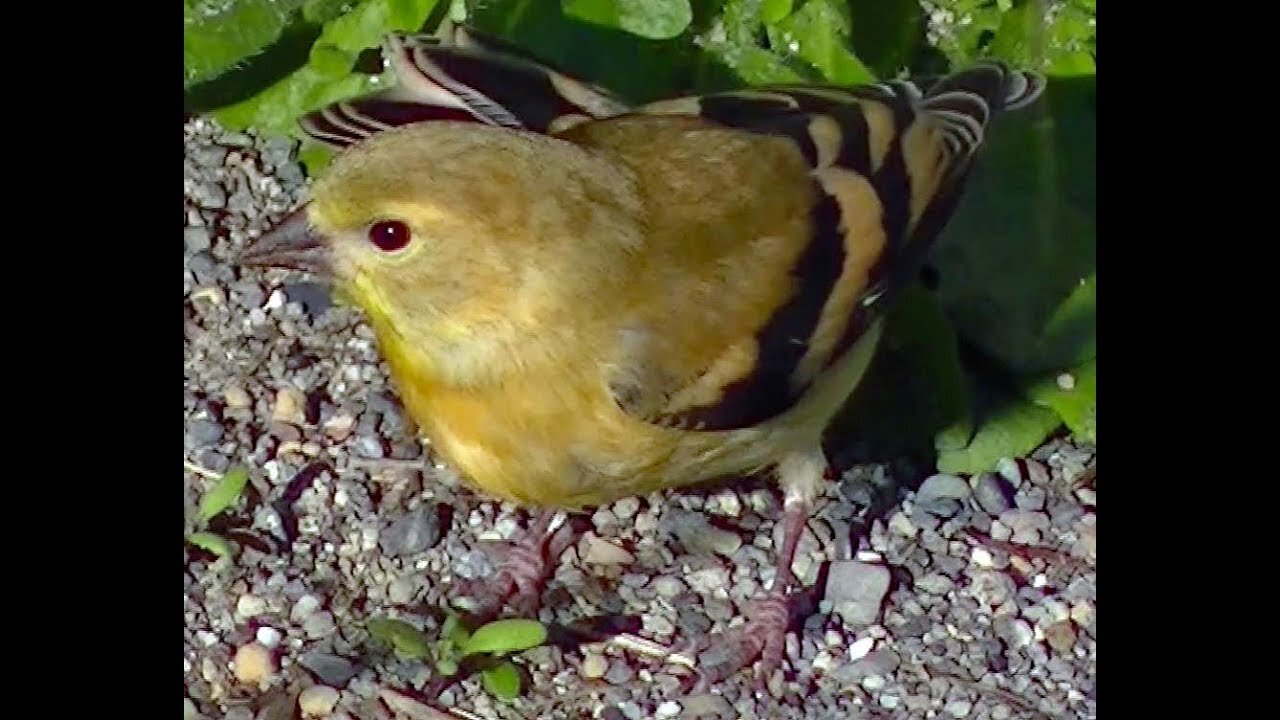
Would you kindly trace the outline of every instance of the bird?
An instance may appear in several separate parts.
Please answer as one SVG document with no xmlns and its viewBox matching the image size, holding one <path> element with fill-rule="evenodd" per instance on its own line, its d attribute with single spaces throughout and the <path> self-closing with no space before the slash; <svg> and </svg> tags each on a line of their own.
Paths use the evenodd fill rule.
<svg viewBox="0 0 1280 720">
<path fill-rule="evenodd" d="M 882 334 L 887 309 L 911 282 L 955 210 L 996 115 L 1032 105 L 1046 88 L 1043 75 L 990 60 L 926 81 L 888 80 L 849 87 L 821 83 L 763 85 L 633 103 L 541 61 L 507 42 L 458 25 L 437 35 L 392 33 L 381 48 L 395 81 L 392 88 L 324 107 L 299 120 L 306 135 L 338 152 L 310 187 L 310 199 L 242 252 L 241 265 L 292 269 L 330 278 L 366 314 L 402 402 L 434 449 L 482 494 L 530 509 L 535 519 L 509 546 L 496 574 L 480 581 L 481 615 L 493 616 L 506 604 L 533 608 L 556 554 L 547 547 L 558 512 L 579 512 L 620 499 L 738 476 L 771 476 L 784 498 L 774 584 L 749 607 L 747 623 L 720 637 L 726 661 L 702 674 L 711 683 L 755 665 L 764 678 L 779 668 L 799 587 L 791 569 L 796 547 L 829 468 L 820 442 L 827 425 L 861 383 Z M 702 651 L 717 641 L 699 637 L 691 646 Z"/>
</svg>

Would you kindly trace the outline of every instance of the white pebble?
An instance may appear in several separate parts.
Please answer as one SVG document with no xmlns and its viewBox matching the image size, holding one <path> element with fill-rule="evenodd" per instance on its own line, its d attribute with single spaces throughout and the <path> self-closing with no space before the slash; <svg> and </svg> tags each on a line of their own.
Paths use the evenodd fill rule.
<svg viewBox="0 0 1280 720">
<path fill-rule="evenodd" d="M 240 619 L 250 618 L 261 614 L 265 612 L 267 608 L 266 601 L 251 594 L 244 594 L 238 599 L 236 607 L 236 614 Z"/>
<path fill-rule="evenodd" d="M 590 653 L 584 657 L 581 667 L 581 673 L 584 678 L 592 679 L 602 677 L 608 669 L 608 662 L 606 658 L 598 654 Z"/>
<path fill-rule="evenodd" d="M 264 306 L 267 311 L 272 311 L 281 308 L 285 303 L 286 299 L 284 294 L 279 288 L 271 293 Z"/>
<path fill-rule="evenodd" d="M 207 631 L 201 630 L 196 632 L 196 638 L 204 647 L 210 647 L 218 643 L 218 636 L 214 633 Z"/>
<path fill-rule="evenodd" d="M 1074 389 L 1076 382 L 1076 378 L 1070 373 L 1063 373 L 1057 376 L 1057 384 L 1060 389 L 1067 391 Z"/>
<path fill-rule="evenodd" d="M 878 552 L 871 550 L 860 550 L 855 554 L 855 559 L 860 562 L 869 563 L 877 563 L 882 562 L 883 556 Z"/>
<path fill-rule="evenodd" d="M 275 648 L 279 643 L 282 637 L 281 632 L 275 628 L 270 626 L 261 626 L 256 632 L 256 640 L 265 647 L 269 649 Z"/>
<path fill-rule="evenodd" d="M 851 661 L 857 661 L 868 655 L 873 648 L 875 643 L 875 639 L 871 637 L 863 637 L 852 643 L 849 647 L 849 657 Z"/>
<path fill-rule="evenodd" d="M 980 547 L 974 547 L 971 552 L 970 559 L 973 564 L 984 569 L 989 569 L 993 567 L 994 563 L 994 559 L 990 552 L 984 548 Z"/>
<path fill-rule="evenodd" d="M 309 594 L 303 594 L 295 603 L 290 614 L 290 619 L 295 622 L 300 622 L 315 612 L 320 607 L 321 602 L 316 596 Z"/>
<path fill-rule="evenodd" d="M 336 706 L 339 700 L 339 692 L 334 688 L 323 685 L 314 685 L 307 688 L 300 693 L 298 700 L 299 707 L 304 717 L 320 717 L 328 715 Z"/>
<path fill-rule="evenodd" d="M 669 718 L 677 716 L 681 709 L 681 705 L 674 701 L 665 701 L 658 706 L 656 710 L 656 716 L 659 718 Z"/>
<path fill-rule="evenodd" d="M 898 696 L 890 695 L 885 695 L 879 696 L 879 702 L 882 707 L 892 710 L 898 706 L 900 699 Z"/>
<path fill-rule="evenodd" d="M 885 686 L 886 682 L 884 678 L 877 675 L 865 677 L 861 682 L 861 684 L 864 689 L 870 692 L 875 692 L 881 689 Z"/>
<path fill-rule="evenodd" d="M 1048 583 L 1047 576 L 1043 573 L 1037 573 L 1032 580 L 1032 586 L 1037 589 L 1044 588 Z"/>
</svg>

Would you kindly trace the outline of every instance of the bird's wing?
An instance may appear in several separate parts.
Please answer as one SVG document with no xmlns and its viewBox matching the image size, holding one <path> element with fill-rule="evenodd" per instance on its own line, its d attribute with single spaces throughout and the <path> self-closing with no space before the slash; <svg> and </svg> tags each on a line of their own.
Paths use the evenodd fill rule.
<svg viewBox="0 0 1280 720">
<path fill-rule="evenodd" d="M 383 130 L 418 122 L 444 120 L 472 122 L 551 133 L 587 120 L 612 116 L 626 111 L 628 106 L 605 90 L 563 74 L 500 40 L 457 25 L 437 35 L 395 33 L 388 36 L 381 51 L 395 78 L 395 85 L 387 90 L 337 103 L 308 114 L 299 121 L 303 130 L 316 141 L 339 150 Z"/>
<path fill-rule="evenodd" d="M 629 328 L 610 381 L 620 407 L 659 425 L 711 431 L 754 426 L 788 411 L 822 373 L 844 356 L 884 311 L 893 296 L 909 283 L 954 208 L 993 114 L 1034 101 L 1044 84 L 1036 75 L 1013 71 L 999 64 L 981 64 L 935 83 L 923 93 L 914 84 L 896 81 L 855 88 L 778 86 L 666 100 L 619 118 L 584 123 L 562 134 L 563 138 L 629 153 L 640 176 L 675 176 L 657 183 L 677 206 L 682 192 L 699 195 L 685 215 L 687 232 L 662 232 L 660 219 L 654 233 L 681 248 L 654 249 L 671 268 L 653 268 L 653 275 L 674 277 L 645 295 L 658 316 Z M 717 144 L 703 154 L 660 146 L 637 149 L 643 136 L 659 136 L 659 118 L 678 130 L 670 136 L 676 145 L 701 131 L 689 122 L 737 132 L 706 140 Z M 780 141 L 802 160 L 806 177 L 789 174 L 785 154 L 774 149 Z M 733 158 L 727 137 L 755 137 Z M 724 220 L 724 227 L 708 227 L 707 217 Z M 642 126 L 651 117 L 656 129 L 651 134 Z"/>
</svg>

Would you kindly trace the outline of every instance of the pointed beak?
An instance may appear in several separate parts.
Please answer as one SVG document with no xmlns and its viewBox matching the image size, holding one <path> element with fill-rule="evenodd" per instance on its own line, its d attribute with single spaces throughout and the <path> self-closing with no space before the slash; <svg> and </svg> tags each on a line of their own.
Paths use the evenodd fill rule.
<svg viewBox="0 0 1280 720">
<path fill-rule="evenodd" d="M 246 266 L 269 267 L 292 269 L 327 276 L 331 274 L 330 252 L 325 240 L 314 232 L 307 218 L 307 206 L 304 205 L 244 250 L 239 259 L 239 264 Z"/>
</svg>

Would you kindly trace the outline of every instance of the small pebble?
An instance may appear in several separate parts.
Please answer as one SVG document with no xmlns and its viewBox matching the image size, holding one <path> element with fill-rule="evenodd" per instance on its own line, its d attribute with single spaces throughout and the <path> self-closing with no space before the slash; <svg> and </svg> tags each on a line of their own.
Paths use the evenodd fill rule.
<svg viewBox="0 0 1280 720">
<path fill-rule="evenodd" d="M 608 661 L 604 656 L 594 653 L 590 653 L 585 655 L 581 665 L 581 673 L 584 678 L 593 679 L 603 677 L 608 669 Z"/>
<path fill-rule="evenodd" d="M 275 661 L 271 650 L 256 642 L 251 642 L 238 648 L 233 658 L 235 678 L 244 685 L 257 686 L 271 677 L 275 671 Z"/>
<path fill-rule="evenodd" d="M 269 649 L 273 649 L 278 645 L 282 635 L 278 629 L 270 626 L 263 626 L 258 628 L 255 634 L 257 642 Z"/>
<path fill-rule="evenodd" d="M 672 718 L 679 714 L 681 710 L 681 705 L 674 701 L 663 701 L 657 708 L 655 712 L 658 718 Z"/>
<path fill-rule="evenodd" d="M 313 685 L 303 690 L 300 694 L 298 700 L 298 705 L 304 717 L 322 717 L 328 715 L 336 706 L 340 697 L 339 690 L 323 685 Z"/>
<path fill-rule="evenodd" d="M 266 600 L 251 594 L 240 595 L 236 605 L 236 614 L 238 618 L 243 619 L 251 618 L 265 613 L 267 609 Z"/>
<path fill-rule="evenodd" d="M 841 561 L 832 563 L 829 570 L 824 600 L 831 602 L 833 608 L 847 624 L 855 627 L 872 624 L 878 619 L 882 602 L 888 591 L 891 579 L 889 571 L 885 566 L 854 561 Z"/>
<path fill-rule="evenodd" d="M 954 718 L 964 718 L 968 716 L 972 709 L 972 704 L 969 700 L 959 699 L 948 703 L 945 707 L 945 711 Z"/>
<path fill-rule="evenodd" d="M 586 549 L 582 556 L 583 562 L 591 564 L 629 564 L 635 562 L 635 557 L 628 551 L 608 541 L 601 539 L 593 533 L 587 533 L 582 540 L 586 545 Z"/>
</svg>

